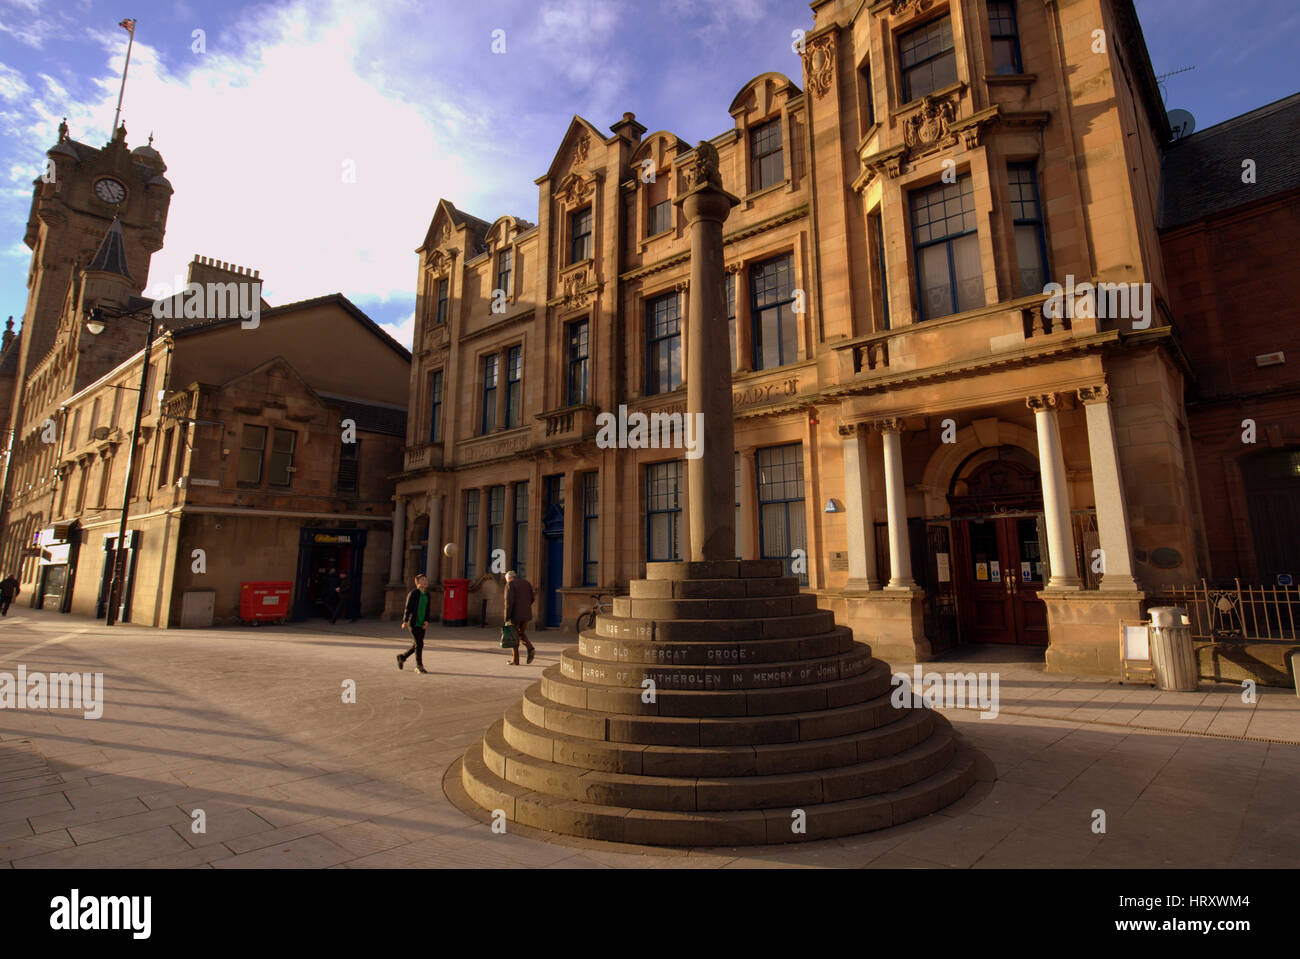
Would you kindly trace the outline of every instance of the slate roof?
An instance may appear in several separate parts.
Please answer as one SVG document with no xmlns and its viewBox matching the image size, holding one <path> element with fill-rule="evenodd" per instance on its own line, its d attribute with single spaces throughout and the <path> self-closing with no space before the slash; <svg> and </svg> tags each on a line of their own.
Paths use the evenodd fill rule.
<svg viewBox="0 0 1300 959">
<path fill-rule="evenodd" d="M 406 433 L 407 410 L 321 393 L 317 395 L 331 407 L 340 408 L 343 417 L 354 419 L 358 432 L 370 432 L 404 437 Z"/>
<path fill-rule="evenodd" d="M 1162 156 L 1160 213 L 1160 229 L 1168 229 L 1300 187 L 1300 92 L 1193 134 L 1166 147 Z M 1255 184 L 1242 183 L 1244 160 L 1255 160 Z"/>
<path fill-rule="evenodd" d="M 90 271 L 101 271 L 118 274 L 129 279 L 125 249 L 125 243 L 119 218 L 115 217 L 93 258 L 86 268 Z"/>
</svg>

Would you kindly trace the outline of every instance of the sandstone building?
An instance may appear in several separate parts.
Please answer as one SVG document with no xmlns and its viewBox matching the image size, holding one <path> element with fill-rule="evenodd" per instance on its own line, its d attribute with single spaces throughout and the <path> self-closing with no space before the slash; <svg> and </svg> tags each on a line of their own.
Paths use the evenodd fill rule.
<svg viewBox="0 0 1300 959">
<path fill-rule="evenodd" d="M 127 152 L 124 128 L 100 151 L 74 141 L 64 131 L 49 153 L 56 175 L 38 180 L 27 239 L 33 251 L 30 293 L 21 333 L 0 356 L 0 374 L 12 377 L 11 434 L 0 523 L 0 563 L 21 580 L 24 598 L 34 606 L 103 617 L 106 613 L 130 448 L 135 450 L 120 618 L 142 625 L 194 626 L 237 621 L 243 582 L 291 582 L 293 617 L 324 614 L 316 601 L 331 566 L 352 574 L 342 615 L 379 613 L 390 547 L 392 476 L 401 466 L 409 353 L 339 293 L 271 308 L 261 299 L 258 273 L 201 256 L 191 261 L 185 281 L 207 291 L 231 291 L 257 314 L 234 313 L 235 302 L 179 293 L 165 302 L 142 297 L 151 254 L 160 248 L 171 194 L 162 157 L 149 146 Z M 132 435 L 150 314 L 162 314 L 152 347 L 139 436 Z"/>
<path fill-rule="evenodd" d="M 956 643 L 1013 643 L 1044 648 L 1049 669 L 1109 673 L 1118 669 L 1118 622 L 1139 619 L 1151 588 L 1198 578 L 1208 561 L 1183 395 L 1188 361 L 1178 346 L 1158 231 L 1161 149 L 1171 134 L 1131 1 L 820 0 L 804 42 L 802 88 L 780 73 L 761 73 L 735 94 L 728 129 L 714 137 L 725 189 L 741 198 L 724 235 L 733 336 L 738 557 L 778 558 L 885 659 L 926 658 Z M 608 448 L 597 440 L 601 413 L 666 414 L 682 411 L 689 245 L 675 204 L 692 145 L 626 115 L 606 133 L 575 116 L 541 178 L 535 223 L 513 215 L 481 220 L 441 200 L 419 249 L 418 302 L 404 469 L 398 484 L 393 582 L 426 567 L 433 577 L 482 575 L 496 551 L 539 586 L 541 620 L 555 626 L 581 608 L 593 591 L 623 589 L 649 562 L 682 556 L 683 451 L 658 447 Z M 1113 286 L 1091 298 L 1079 287 L 1101 282 Z M 461 548 L 451 560 L 436 548 L 447 541 Z"/>
</svg>

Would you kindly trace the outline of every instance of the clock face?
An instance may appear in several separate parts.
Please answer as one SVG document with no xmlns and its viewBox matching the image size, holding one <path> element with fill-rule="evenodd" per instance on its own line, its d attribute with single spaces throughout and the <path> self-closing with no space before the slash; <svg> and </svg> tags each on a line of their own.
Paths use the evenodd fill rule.
<svg viewBox="0 0 1300 959">
<path fill-rule="evenodd" d="M 94 182 L 93 188 L 95 195 L 106 203 L 119 204 L 126 198 L 126 188 L 117 181 L 109 178 L 102 178 Z"/>
</svg>

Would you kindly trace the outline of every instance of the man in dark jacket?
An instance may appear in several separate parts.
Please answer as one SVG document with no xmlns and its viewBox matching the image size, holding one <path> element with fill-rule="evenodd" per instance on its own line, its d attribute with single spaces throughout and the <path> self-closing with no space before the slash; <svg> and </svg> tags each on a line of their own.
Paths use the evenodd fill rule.
<svg viewBox="0 0 1300 959">
<path fill-rule="evenodd" d="M 402 669 L 407 658 L 415 654 L 418 673 L 428 673 L 422 662 L 422 653 L 426 626 L 431 616 L 432 595 L 428 590 L 428 579 L 423 573 L 415 576 L 415 587 L 407 595 L 402 626 L 403 630 L 409 627 L 413 638 L 413 645 L 406 653 L 397 655 L 397 666 Z"/>
<path fill-rule="evenodd" d="M 520 641 L 528 650 L 526 664 L 532 664 L 536 650 L 526 635 L 526 628 L 532 618 L 532 608 L 534 600 L 534 589 L 528 581 L 512 570 L 506 573 L 506 587 L 504 595 L 504 619 L 514 625 L 518 631 Z M 517 644 L 513 651 L 513 665 L 519 665 L 519 648 Z"/>
<path fill-rule="evenodd" d="M 0 582 L 0 615 L 6 615 L 11 603 L 20 591 L 20 585 L 18 580 L 14 576 L 10 575 Z"/>
</svg>

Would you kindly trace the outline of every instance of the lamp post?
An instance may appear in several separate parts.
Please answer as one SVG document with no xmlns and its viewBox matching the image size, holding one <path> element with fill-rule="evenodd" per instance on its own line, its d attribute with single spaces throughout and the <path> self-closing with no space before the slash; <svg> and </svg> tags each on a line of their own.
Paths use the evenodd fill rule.
<svg viewBox="0 0 1300 959">
<path fill-rule="evenodd" d="M 156 327 L 156 318 L 151 308 L 149 314 L 149 325 L 145 343 L 141 375 L 134 420 L 127 460 L 119 528 L 113 562 L 113 569 L 104 624 L 110 626 L 116 624 L 121 601 L 121 593 L 125 577 L 126 545 L 129 510 L 132 494 L 132 484 L 146 391 L 148 387 L 151 349 Z M 138 316 L 139 312 L 114 312 L 96 308 L 90 311 L 85 322 L 85 327 L 90 334 L 97 336 L 106 328 L 105 317 L 117 317 Z"/>
</svg>

